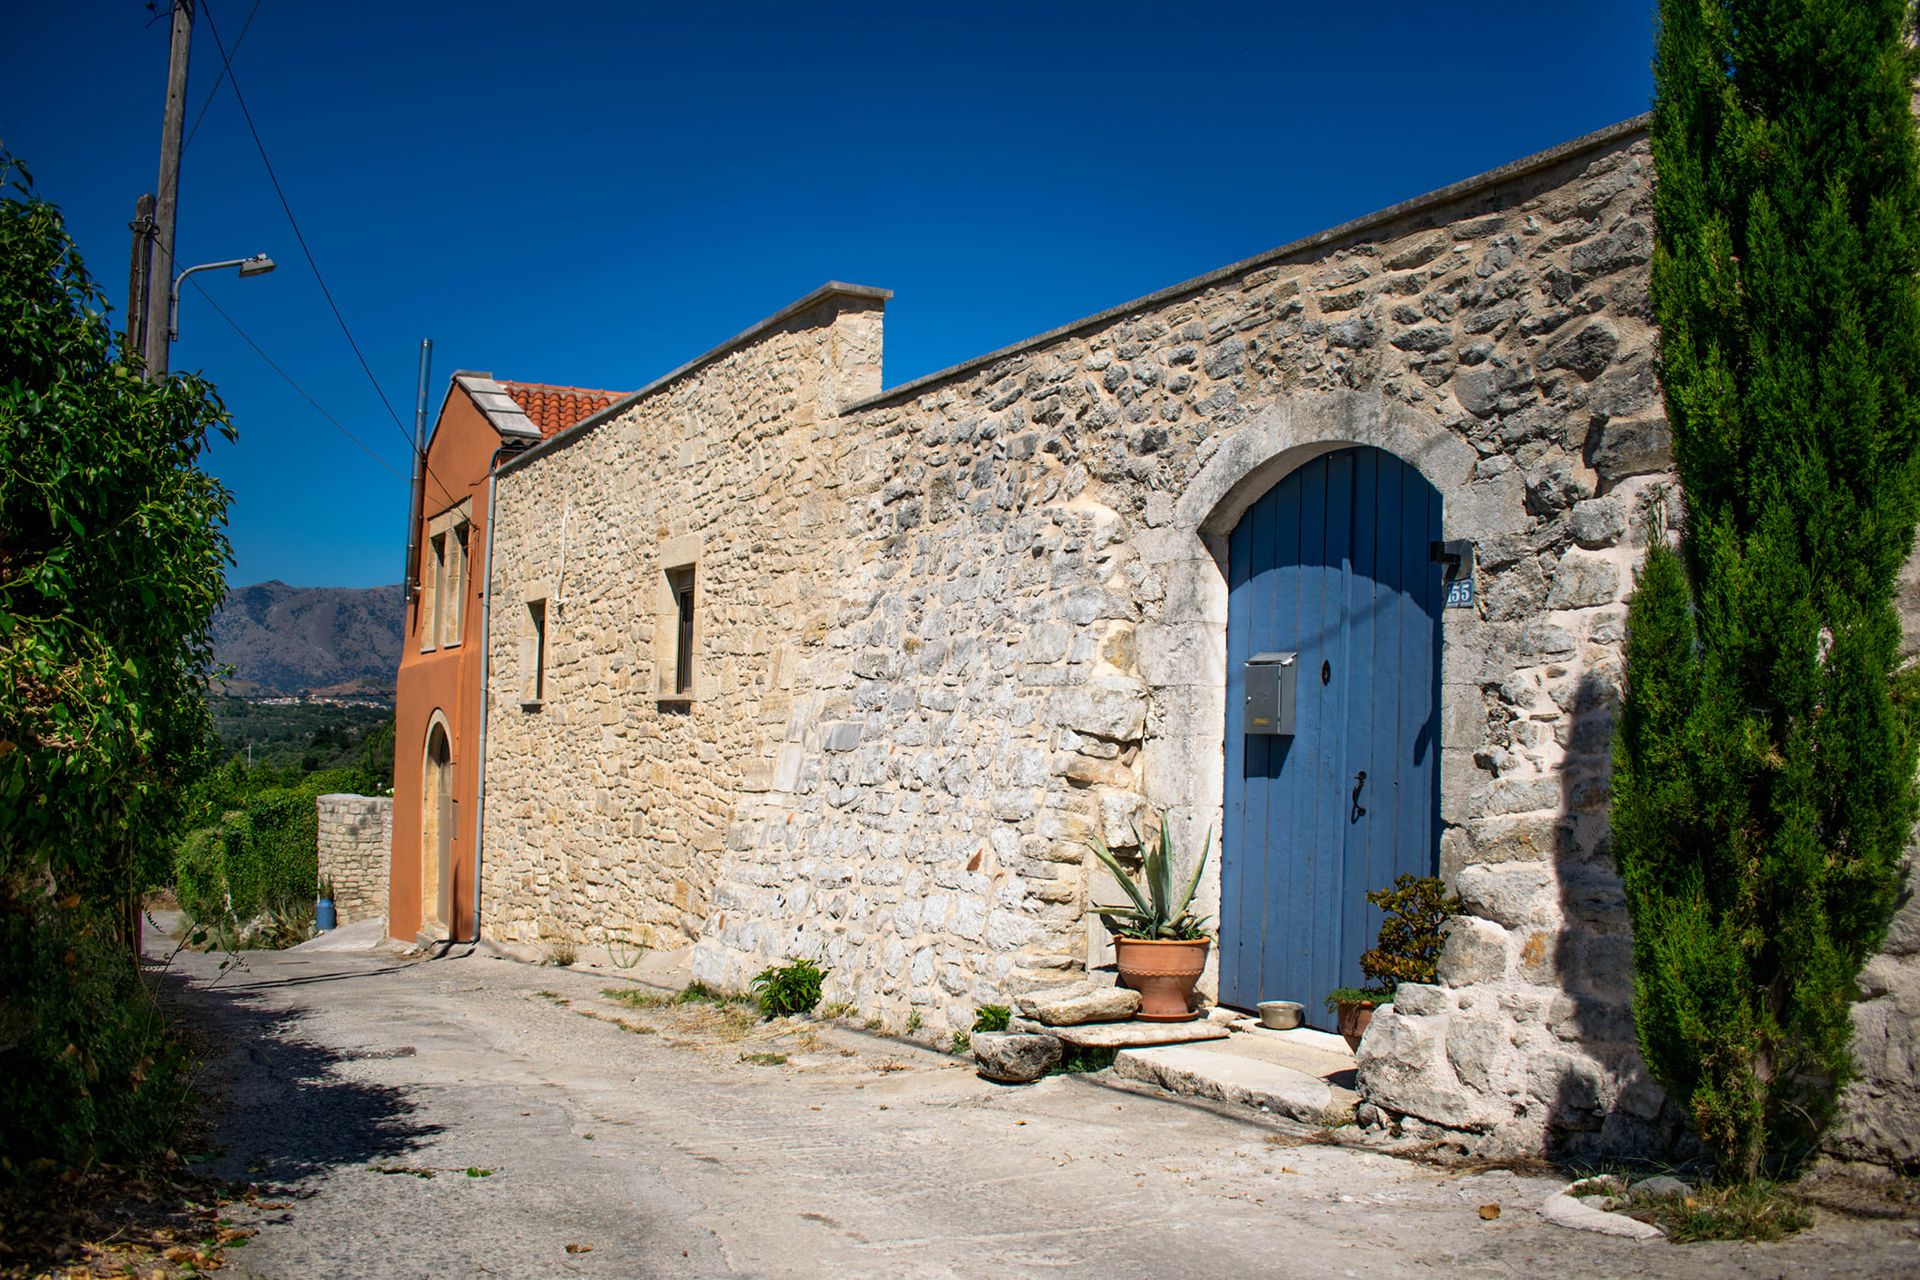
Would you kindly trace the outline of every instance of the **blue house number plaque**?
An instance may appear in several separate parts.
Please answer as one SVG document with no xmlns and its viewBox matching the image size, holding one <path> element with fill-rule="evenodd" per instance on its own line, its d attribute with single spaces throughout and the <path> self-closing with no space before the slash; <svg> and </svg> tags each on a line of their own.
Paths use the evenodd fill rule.
<svg viewBox="0 0 1920 1280">
<path fill-rule="evenodd" d="M 1450 609 L 1472 608 L 1474 596 L 1474 585 L 1472 577 L 1468 576 L 1453 581 L 1448 584 L 1444 607 Z"/>
</svg>

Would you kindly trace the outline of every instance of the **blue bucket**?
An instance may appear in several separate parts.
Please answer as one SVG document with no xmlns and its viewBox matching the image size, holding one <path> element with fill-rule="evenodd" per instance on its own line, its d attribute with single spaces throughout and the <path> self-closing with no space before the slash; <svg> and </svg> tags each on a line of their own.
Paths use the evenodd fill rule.
<svg viewBox="0 0 1920 1280">
<path fill-rule="evenodd" d="M 321 932 L 329 931 L 335 928 L 337 924 L 337 915 L 334 902 L 330 899 L 322 898 L 317 901 L 315 919 L 316 929 Z"/>
</svg>

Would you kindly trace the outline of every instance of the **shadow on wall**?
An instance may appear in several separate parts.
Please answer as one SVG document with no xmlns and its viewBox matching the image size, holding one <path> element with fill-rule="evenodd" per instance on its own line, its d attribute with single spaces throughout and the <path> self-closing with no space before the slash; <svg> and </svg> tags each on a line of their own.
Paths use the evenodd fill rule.
<svg viewBox="0 0 1920 1280">
<path fill-rule="evenodd" d="M 1612 737 L 1620 702 L 1620 668 L 1610 665 L 1582 673 L 1553 695 L 1566 713 L 1561 815 L 1554 828 L 1552 854 L 1560 907 L 1557 937 L 1541 930 L 1526 937 L 1521 957 L 1526 979 L 1559 989 L 1545 1015 L 1555 1048 L 1536 1056 L 1529 1068 L 1531 1093 L 1547 1107 L 1547 1155 L 1559 1161 L 1601 1156 L 1670 1159 L 1688 1155 L 1692 1142 L 1682 1116 L 1648 1072 L 1638 1050 L 1632 1009 L 1633 977 L 1632 934 L 1621 879 L 1613 860 L 1609 817 Z"/>
<path fill-rule="evenodd" d="M 299 1013 L 265 1009 L 243 990 L 190 984 L 179 972 L 154 974 L 165 1006 L 196 1029 L 215 1050 L 204 1067 L 199 1085 L 221 1098 L 212 1146 L 222 1153 L 211 1171 L 223 1178 L 285 1185 L 328 1170 L 406 1156 L 428 1142 L 441 1128 L 411 1120 L 414 1108 L 402 1089 L 349 1078 L 340 1068 L 360 1056 L 311 1043 L 298 1035 Z M 367 976 L 348 973 L 343 980 Z"/>
</svg>

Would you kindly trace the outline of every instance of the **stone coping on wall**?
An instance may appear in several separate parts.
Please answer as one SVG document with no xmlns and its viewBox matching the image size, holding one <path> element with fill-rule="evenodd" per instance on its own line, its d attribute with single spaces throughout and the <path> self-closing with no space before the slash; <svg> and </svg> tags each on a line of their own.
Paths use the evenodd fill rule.
<svg viewBox="0 0 1920 1280">
<path fill-rule="evenodd" d="M 502 460 L 493 475 L 503 476 L 586 435 L 604 423 L 617 418 L 639 402 L 811 308 L 835 296 L 882 302 L 893 298 L 893 290 L 830 280 L 784 307 L 573 426 L 524 451 Z"/>
<path fill-rule="evenodd" d="M 1415 215 L 1504 185 L 1588 151 L 1596 150 L 1645 132 L 1652 116 L 1644 113 L 1552 147 L 1263 252 L 885 390 L 840 409 L 842 417 L 905 399 L 940 383 L 967 375 L 1011 356 L 1044 347 L 1064 337 L 1106 325 L 1139 311 L 1149 310 L 1261 268 L 1388 225 Z"/>
</svg>

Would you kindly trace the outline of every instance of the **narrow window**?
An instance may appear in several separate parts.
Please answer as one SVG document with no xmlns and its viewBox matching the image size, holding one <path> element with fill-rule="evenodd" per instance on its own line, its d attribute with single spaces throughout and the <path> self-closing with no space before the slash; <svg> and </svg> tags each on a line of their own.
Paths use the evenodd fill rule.
<svg viewBox="0 0 1920 1280">
<path fill-rule="evenodd" d="M 430 649 L 438 646 L 441 621 L 445 611 L 445 600 L 447 540 L 445 533 L 431 536 L 428 545 L 427 581 L 423 594 L 426 616 L 422 632 L 422 649 Z"/>
<path fill-rule="evenodd" d="M 446 537 L 448 562 L 445 577 L 447 581 L 446 610 L 444 615 L 442 643 L 449 646 L 461 644 L 468 570 L 468 523 L 463 520 L 456 522 Z"/>
<path fill-rule="evenodd" d="M 523 700 L 528 703 L 538 703 L 544 700 L 544 672 L 546 649 L 546 599 L 527 601 L 529 632 L 529 642 L 527 651 L 528 673 Z"/>
<path fill-rule="evenodd" d="M 694 571 L 692 566 L 668 571 L 669 586 L 674 600 L 676 624 L 676 642 L 673 693 L 677 696 L 690 697 L 693 692 L 694 616 Z"/>
</svg>

